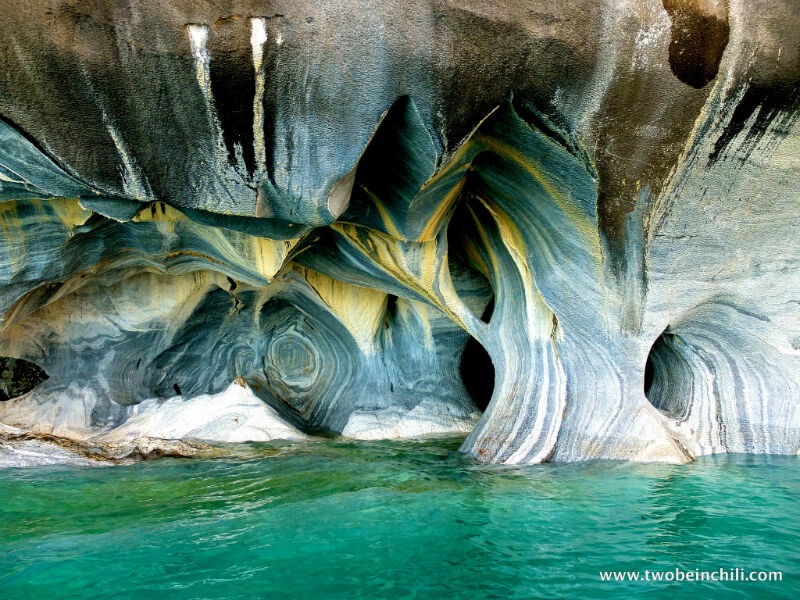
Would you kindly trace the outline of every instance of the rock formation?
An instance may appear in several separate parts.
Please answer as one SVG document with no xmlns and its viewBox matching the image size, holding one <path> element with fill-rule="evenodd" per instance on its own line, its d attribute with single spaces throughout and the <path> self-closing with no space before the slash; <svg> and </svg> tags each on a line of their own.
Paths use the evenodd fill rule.
<svg viewBox="0 0 800 600">
<path fill-rule="evenodd" d="M 228 442 L 303 439 L 327 431 L 362 439 L 468 432 L 463 450 L 484 461 L 513 464 L 600 458 L 683 462 L 710 452 L 798 453 L 800 436 L 800 8 L 794 0 L 593 0 L 535 1 L 433 0 L 228 1 L 166 0 L 0 0 L 0 317 L 0 419 L 15 436 L 45 436 L 116 447 L 138 441 Z"/>
</svg>

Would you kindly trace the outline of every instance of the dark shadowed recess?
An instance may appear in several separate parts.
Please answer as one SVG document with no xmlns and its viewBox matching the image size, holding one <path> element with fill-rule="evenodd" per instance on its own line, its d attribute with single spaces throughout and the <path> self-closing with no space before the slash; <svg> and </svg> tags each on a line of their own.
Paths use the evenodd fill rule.
<svg viewBox="0 0 800 600">
<path fill-rule="evenodd" d="M 492 397 L 495 381 L 495 370 L 489 355 L 482 345 L 471 336 L 463 351 L 459 369 L 462 380 L 473 401 L 481 411 L 485 411 Z M 491 318 L 494 308 L 494 299 L 492 299 L 481 317 L 484 322 L 488 323 Z"/>
<path fill-rule="evenodd" d="M 651 356 L 649 354 L 645 365 L 644 380 L 644 393 L 648 398 L 651 392 L 655 376 L 655 370 Z"/>
<path fill-rule="evenodd" d="M 39 366 L 31 362 L 21 359 L 10 357 L 0 357 L 0 401 L 6 401 L 30 392 L 48 378 L 47 373 Z"/>
<path fill-rule="evenodd" d="M 644 380 L 644 391 L 647 398 L 653 406 L 672 418 L 683 419 L 689 412 L 693 380 L 692 367 L 689 360 L 690 349 L 680 336 L 665 330 L 654 343 L 649 354 L 645 365 Z"/>
<path fill-rule="evenodd" d="M 469 240 L 474 240 L 480 238 L 474 228 L 474 223 L 467 207 L 467 201 L 470 197 L 469 182 L 466 182 L 457 207 L 447 227 L 447 236 L 448 258 L 453 273 L 456 269 L 456 265 L 466 266 L 487 278 L 487 296 L 483 296 L 487 302 L 480 317 L 483 322 L 488 324 L 492 318 L 495 306 L 494 290 L 490 286 L 486 267 L 477 256 L 471 256 Z M 466 389 L 477 408 L 482 411 L 486 410 L 491 400 L 495 384 L 495 369 L 490 356 L 482 344 L 473 337 L 469 337 L 462 353 L 459 365 L 459 373 Z"/>
<path fill-rule="evenodd" d="M 252 63 L 251 49 L 247 42 L 250 35 L 250 20 L 238 17 L 231 17 L 217 20 L 212 27 L 209 40 L 211 85 L 214 101 L 221 126 L 230 164 L 235 167 L 238 163 L 237 150 L 241 153 L 241 158 L 245 164 L 238 167 L 252 174 L 255 168 L 253 124 L 254 120 L 253 103 L 255 92 L 256 78 Z"/>
<path fill-rule="evenodd" d="M 730 30 L 726 14 L 718 16 L 706 13 L 702 2 L 695 0 L 663 0 L 663 6 L 670 16 L 672 23 L 669 51 L 669 62 L 672 71 L 682 82 L 694 88 L 699 89 L 705 86 L 716 77 L 723 54 L 729 40 Z"/>
</svg>

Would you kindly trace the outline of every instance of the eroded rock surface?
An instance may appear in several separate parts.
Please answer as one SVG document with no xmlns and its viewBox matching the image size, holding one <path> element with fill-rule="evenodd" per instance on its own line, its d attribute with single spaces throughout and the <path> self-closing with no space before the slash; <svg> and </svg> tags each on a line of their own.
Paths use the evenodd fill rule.
<svg viewBox="0 0 800 600">
<path fill-rule="evenodd" d="M 301 439 L 323 430 L 363 439 L 449 432 L 469 433 L 462 449 L 487 462 L 517 463 L 600 458 L 682 462 L 713 452 L 796 453 L 800 447 L 800 11 L 796 2 L 725 0 L 414 1 L 254 2 L 36 0 L 25 5 L 0 0 L 0 117 L 0 355 L 43 374 L 26 384 L 8 372 L 16 397 L 0 403 L 0 421 L 28 433 L 103 444 L 129 444 L 141 438 L 207 443 Z"/>
</svg>

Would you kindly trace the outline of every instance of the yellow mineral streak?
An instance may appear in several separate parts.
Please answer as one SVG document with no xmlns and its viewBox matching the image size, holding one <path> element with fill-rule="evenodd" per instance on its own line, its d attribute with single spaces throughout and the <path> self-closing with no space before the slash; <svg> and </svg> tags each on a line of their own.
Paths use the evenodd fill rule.
<svg viewBox="0 0 800 600">
<path fill-rule="evenodd" d="M 179 210 L 163 202 L 154 202 L 140 210 L 132 219 L 135 222 L 158 222 L 173 223 L 179 221 L 188 221 L 189 219 Z"/>
<path fill-rule="evenodd" d="M 304 278 L 316 292 L 321 300 L 347 329 L 351 333 L 361 349 L 366 354 L 372 354 L 377 351 L 376 342 L 376 336 L 381 326 L 386 309 L 387 299 L 386 294 L 370 288 L 362 288 L 339 281 L 311 270 L 302 269 Z"/>
<path fill-rule="evenodd" d="M 425 227 L 416 240 L 422 242 L 431 240 L 438 234 L 446 220 L 446 218 L 459 198 L 463 189 L 466 178 L 463 175 L 458 182 L 446 195 L 442 200 Z"/>
<path fill-rule="evenodd" d="M 410 245 L 384 234 L 345 223 L 334 223 L 331 227 L 347 239 L 350 244 L 377 264 L 394 279 L 417 292 L 442 311 L 457 324 L 474 335 L 476 330 L 474 316 L 455 292 L 447 265 L 446 253 L 439 254 L 437 240 L 413 244 L 415 250 L 407 251 L 403 246 Z"/>
<path fill-rule="evenodd" d="M 485 266 L 484 274 L 489 278 L 495 282 L 499 281 L 502 276 L 497 258 L 485 227 L 479 215 L 478 216 L 470 206 L 470 212 L 476 229 L 489 260 L 489 264 L 486 263 L 482 255 L 478 252 L 474 244 L 469 244 L 470 255 L 481 264 Z M 501 286 L 494 286 L 499 288 L 496 293 L 498 297 L 501 292 Z M 484 204 L 486 202 L 480 201 Z"/>
<path fill-rule="evenodd" d="M 388 233 L 394 237 L 400 239 L 403 237 L 393 220 L 390 213 L 386 208 L 382 201 L 366 187 L 362 185 L 362 190 L 368 195 L 373 202 L 379 213 L 382 221 Z"/>
<path fill-rule="evenodd" d="M 46 202 L 58 219 L 66 225 L 67 229 L 71 232 L 72 228 L 84 225 L 92 215 L 92 211 L 84 208 L 80 205 L 77 198 L 56 198 L 38 202 Z"/>
<path fill-rule="evenodd" d="M 531 162 L 526 155 L 509 145 L 491 137 L 479 136 L 479 140 L 486 148 L 503 157 L 510 159 L 521 166 L 540 184 L 547 194 L 576 227 L 584 240 L 591 241 L 597 237 L 597 226 L 572 200 L 568 194 L 564 194 L 556 182 L 550 179 Z M 597 249 L 599 254 L 599 244 Z"/>
<path fill-rule="evenodd" d="M 499 210 L 491 203 L 479 198 L 480 201 L 496 222 L 503 243 L 509 253 L 522 280 L 525 299 L 526 314 L 530 328 L 531 339 L 547 339 L 551 336 L 553 325 L 552 312 L 540 294 L 533 274 L 526 259 L 526 246 L 522 234 L 506 213 Z"/>
<path fill-rule="evenodd" d="M 416 332 L 422 334 L 421 338 L 418 338 L 424 348 L 431 352 L 435 352 L 435 344 L 430 319 L 430 312 L 431 308 L 420 302 L 402 298 L 397 299 L 397 312 L 399 317 L 407 322 L 413 322 L 421 328 Z"/>
<path fill-rule="evenodd" d="M 136 223 L 151 222 L 159 222 L 174 227 L 174 223 L 181 222 L 193 228 L 210 246 L 214 248 L 232 264 L 241 263 L 243 250 L 246 257 L 255 267 L 256 271 L 270 282 L 284 265 L 291 252 L 301 239 L 299 238 L 288 240 L 273 240 L 226 229 L 204 225 L 191 221 L 179 210 L 162 202 L 155 202 L 139 211 L 133 219 Z M 213 263 L 218 261 L 209 257 Z M 180 254 L 190 254 L 188 251 Z"/>
<path fill-rule="evenodd" d="M 85 224 L 92 215 L 92 211 L 81 207 L 77 198 L 53 198 L 51 199 L 38 199 L 24 200 L 25 204 L 30 206 L 34 209 L 32 214 L 27 214 L 23 220 L 19 215 L 19 205 L 17 201 L 11 201 L 0 203 L 0 226 L 7 239 L 19 244 L 24 237 L 25 227 L 34 224 L 49 223 L 53 222 L 54 217 L 62 223 L 69 232 L 75 227 Z M 21 238 L 8 237 L 13 235 Z"/>
<path fill-rule="evenodd" d="M 257 272 L 264 276 L 269 281 L 271 282 L 284 265 L 293 248 L 299 243 L 300 238 L 289 240 L 272 240 L 244 234 L 240 234 L 251 240 L 253 256 Z"/>
</svg>

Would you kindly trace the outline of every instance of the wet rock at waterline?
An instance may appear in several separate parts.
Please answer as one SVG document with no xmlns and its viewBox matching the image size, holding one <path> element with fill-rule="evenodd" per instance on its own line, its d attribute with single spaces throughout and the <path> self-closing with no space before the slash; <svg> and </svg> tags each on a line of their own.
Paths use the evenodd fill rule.
<svg viewBox="0 0 800 600">
<path fill-rule="evenodd" d="M 325 431 L 363 439 L 457 432 L 468 434 L 462 449 L 487 462 L 518 463 L 599 458 L 679 462 L 716 452 L 797 453 L 800 446 L 800 14 L 795 3 L 722 0 L 515 2 L 231 2 L 224 9 L 190 0 L 138 2 L 39 0 L 25 5 L 1 1 L 0 54 L 5 71 L 0 79 L 0 353 L 3 369 L 0 421 L 32 435 L 125 444 L 141 438 L 205 443 L 305 439 Z"/>
</svg>

